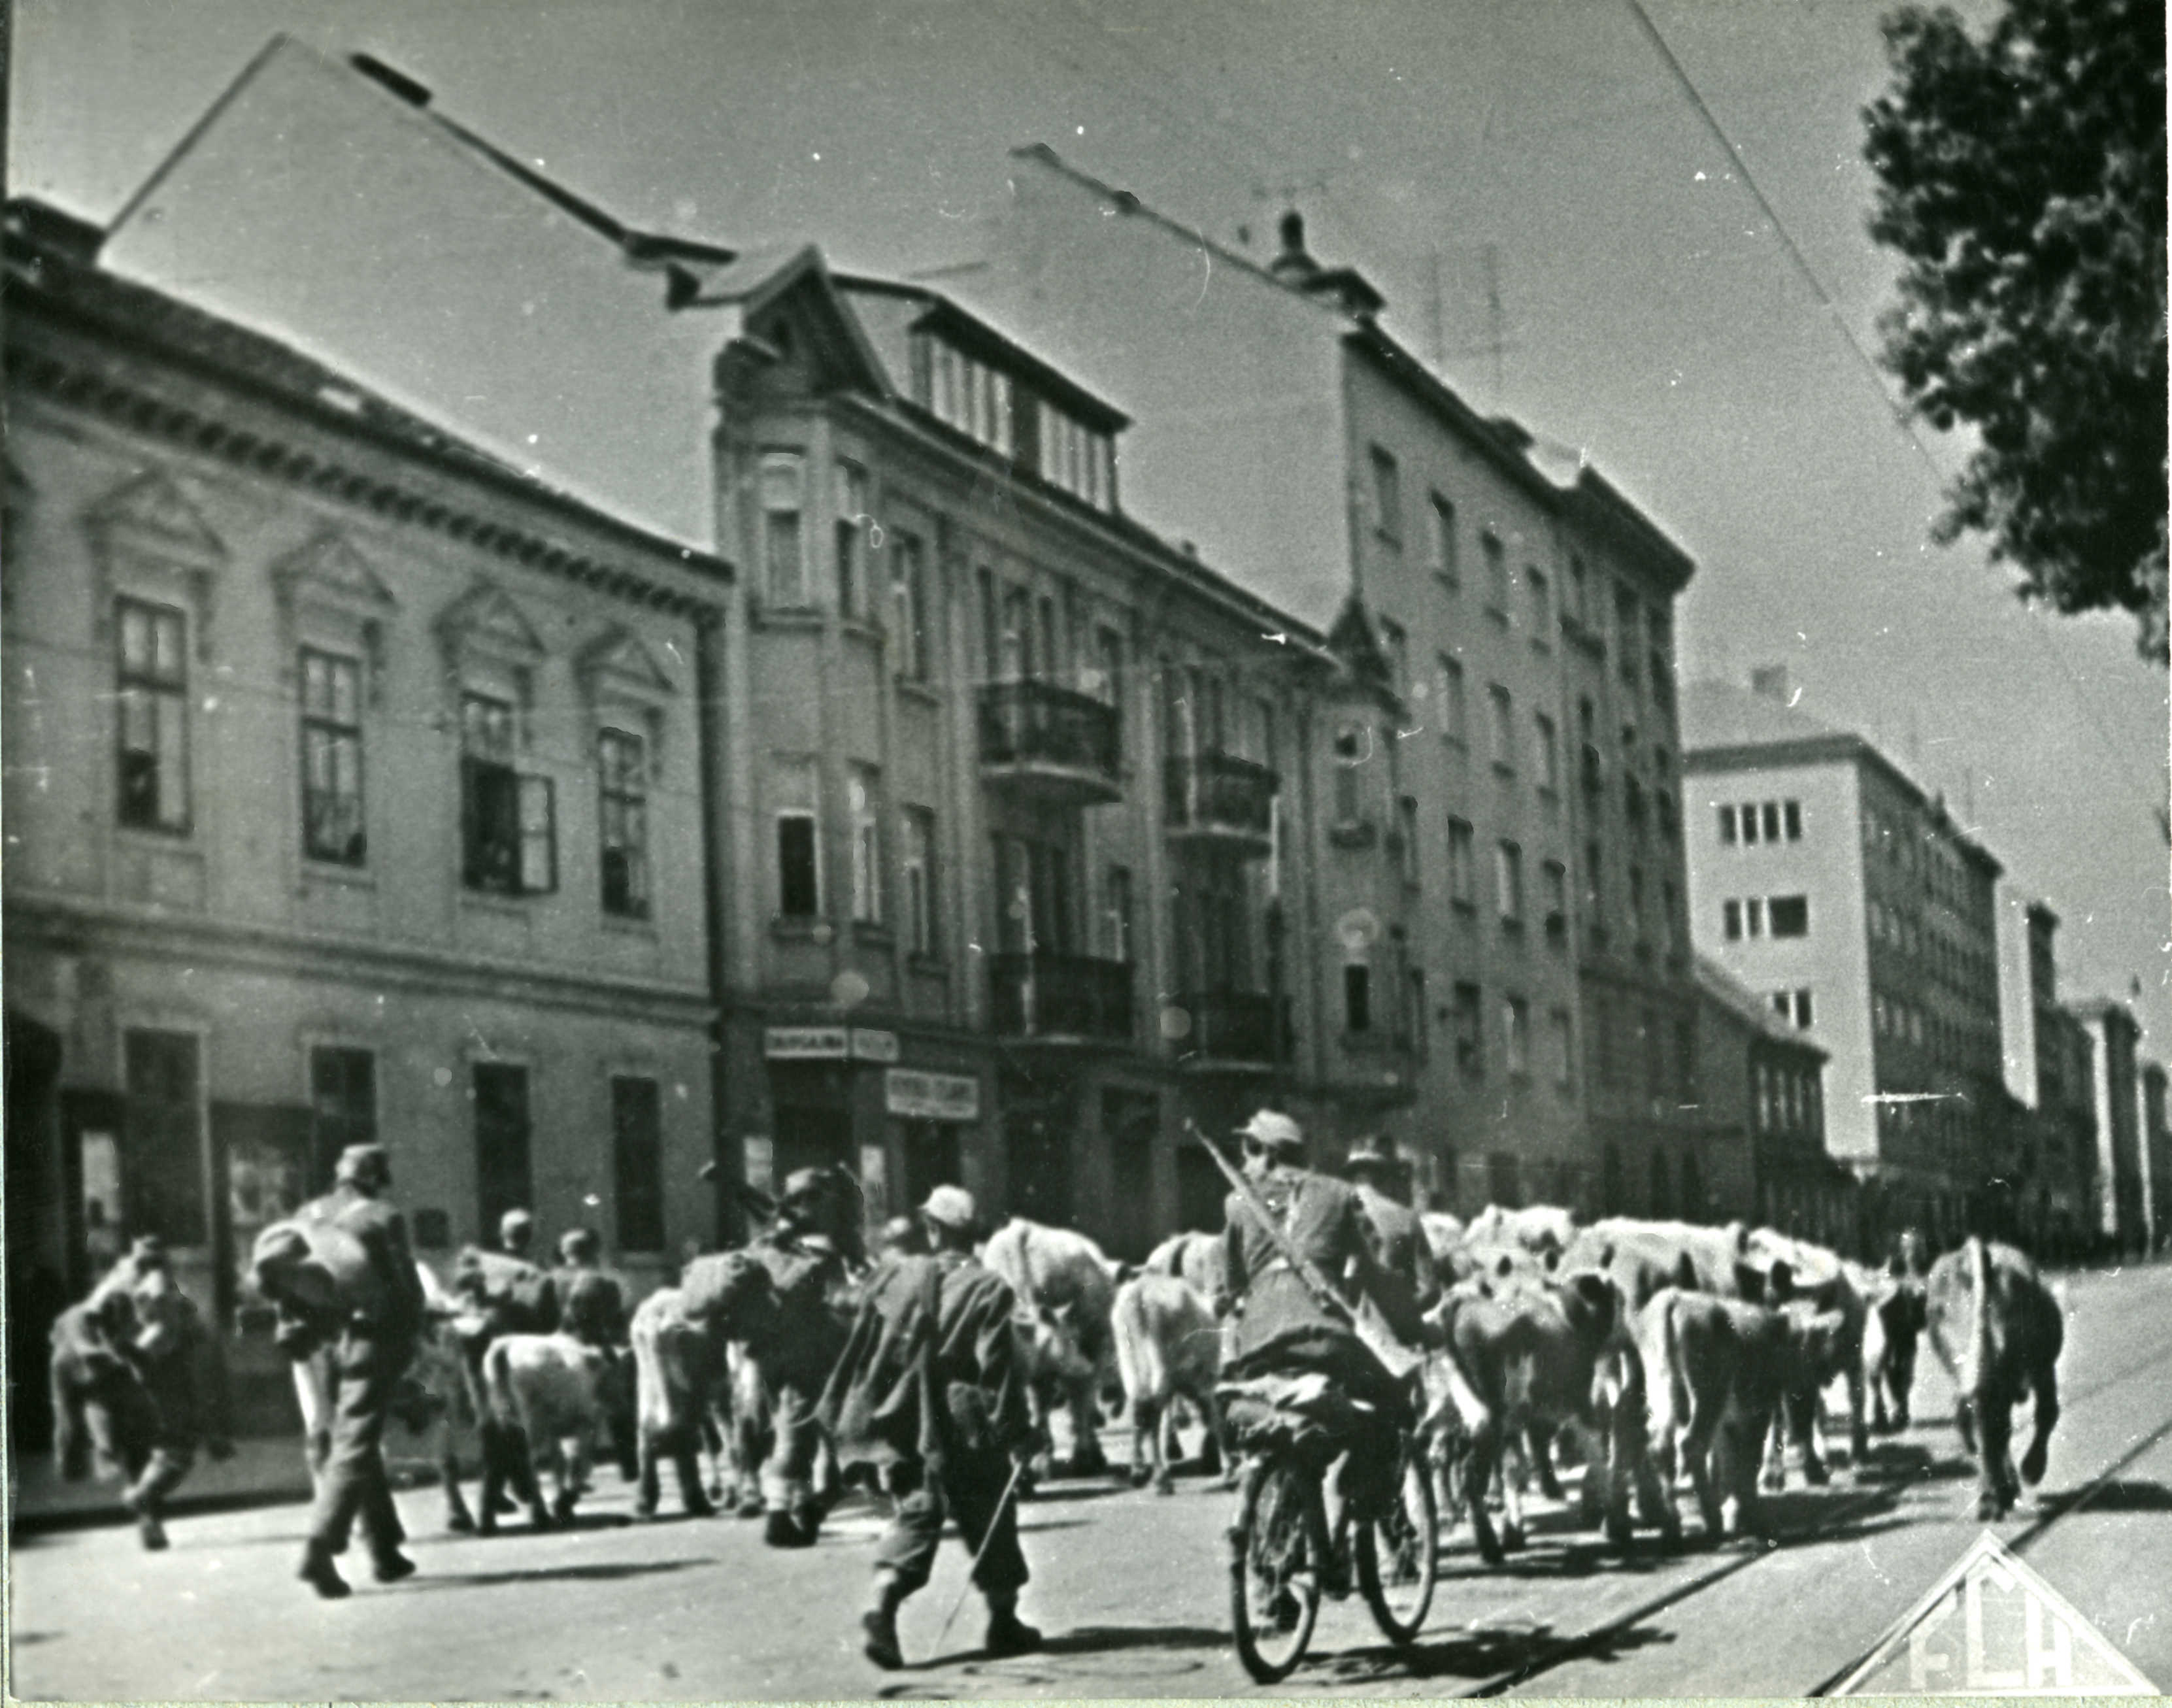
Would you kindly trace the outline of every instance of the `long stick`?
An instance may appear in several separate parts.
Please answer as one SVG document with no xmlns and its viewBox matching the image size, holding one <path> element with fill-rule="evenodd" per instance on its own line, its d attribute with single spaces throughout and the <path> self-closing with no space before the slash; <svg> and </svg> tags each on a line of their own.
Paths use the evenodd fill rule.
<svg viewBox="0 0 2172 1708">
<path fill-rule="evenodd" d="M 1390 1372 L 1399 1378 L 1408 1374 L 1422 1356 L 1405 1345 L 1381 1324 L 1346 1298 L 1296 1247 L 1250 1181 L 1189 1118 L 1184 1125 L 1211 1157 L 1241 1200 L 1250 1208 L 1277 1250 L 1321 1309 L 1347 1322 L 1362 1343 Z"/>
<path fill-rule="evenodd" d="M 938 1634 L 935 1649 L 940 1655 L 945 1639 L 973 1586 L 972 1573 L 976 1571 L 992 1541 L 1004 1510 L 1013 1496 L 1024 1464 L 1024 1459 L 1013 1457 L 1012 1472 L 968 1569 L 966 1582 Z"/>
</svg>

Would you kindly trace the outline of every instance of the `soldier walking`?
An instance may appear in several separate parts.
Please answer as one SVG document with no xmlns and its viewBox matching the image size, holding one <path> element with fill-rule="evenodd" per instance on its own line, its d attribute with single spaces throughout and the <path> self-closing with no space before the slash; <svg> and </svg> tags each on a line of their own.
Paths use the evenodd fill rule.
<svg viewBox="0 0 2172 1708">
<path fill-rule="evenodd" d="M 1017 1616 L 1018 1595 L 1030 1576 L 1018 1539 L 1013 1458 L 1031 1440 L 1031 1420 L 1012 1324 L 1016 1302 L 1010 1286 L 972 1256 L 976 1206 L 963 1188 L 938 1186 L 919 1212 L 931 1254 L 902 1256 L 876 1272 L 821 1402 L 820 1415 L 846 1469 L 873 1469 L 899 1503 L 879 1547 L 872 1598 L 862 1620 L 864 1654 L 878 1667 L 892 1670 L 903 1665 L 895 1620 L 901 1604 L 927 1582 L 947 1517 L 955 1518 L 964 1543 L 978 1555 L 972 1577 L 988 1605 L 986 1651 L 1002 1656 L 1039 1649 L 1041 1635 Z"/>
<path fill-rule="evenodd" d="M 777 1304 L 775 1329 L 755 1353 L 770 1440 L 759 1475 L 767 1546 L 791 1548 L 811 1546 L 816 1539 L 828 1490 L 817 1487 L 823 1464 L 824 1437 L 815 1411 L 825 1382 L 845 1342 L 845 1320 L 839 1303 L 849 1283 L 842 1232 L 838 1175 L 831 1169 L 802 1168 L 787 1177 L 773 1224 L 750 1251 L 770 1274 Z"/>
<path fill-rule="evenodd" d="M 1418 1214 L 1391 1194 L 1401 1167 L 1376 1136 L 1362 1137 L 1345 1157 L 1345 1172 L 1353 1182 L 1373 1244 L 1382 1284 L 1384 1310 L 1392 1322 L 1405 1325 L 1438 1302 L 1441 1284 L 1423 1226 Z"/>
</svg>

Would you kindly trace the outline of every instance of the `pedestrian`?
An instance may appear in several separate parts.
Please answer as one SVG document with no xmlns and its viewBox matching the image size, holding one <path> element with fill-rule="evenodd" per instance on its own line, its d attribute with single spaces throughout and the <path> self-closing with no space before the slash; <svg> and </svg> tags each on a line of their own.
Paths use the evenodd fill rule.
<svg viewBox="0 0 2172 1708">
<path fill-rule="evenodd" d="M 497 1416 L 489 1403 L 481 1371 L 484 1355 L 494 1340 L 508 1334 L 548 1334 L 558 1328 L 562 1313 L 552 1275 L 529 1258 L 536 1224 L 530 1211 L 516 1206 L 500 1217 L 497 1251 L 472 1245 L 463 1249 L 455 1262 L 450 1289 L 464 1307 L 449 1325 L 470 1411 L 476 1420 L 482 1478 L 481 1532 L 494 1534 L 497 1517 L 516 1509 L 514 1497 L 540 1506 L 525 1435 L 518 1425 Z"/>
<path fill-rule="evenodd" d="M 901 1604 L 927 1582 L 947 1518 L 955 1518 L 963 1543 L 977 1555 L 972 1575 L 989 1609 L 985 1647 L 992 1655 L 1019 1654 L 1040 1648 L 1041 1635 L 1017 1615 L 1018 1598 L 1030 1575 L 1019 1541 L 1014 1499 L 1016 1468 L 1034 1433 L 1013 1319 L 1018 1304 L 1011 1288 L 972 1254 L 978 1217 L 973 1197 L 960 1186 L 936 1187 L 919 1213 L 930 1254 L 906 1256 L 876 1271 L 820 1403 L 820 1415 L 847 1471 L 873 1472 L 897 1501 L 893 1517 L 879 1545 L 871 1600 L 862 1619 L 863 1653 L 878 1667 L 894 1670 L 903 1664 L 895 1619 Z"/>
<path fill-rule="evenodd" d="M 282 1308 L 281 1344 L 322 1360 L 331 1404 L 330 1437 L 298 1576 L 325 1599 L 352 1593 L 334 1563 L 358 1520 L 370 1550 L 374 1573 L 379 1582 L 400 1582 L 417 1569 L 398 1546 L 405 1537 L 382 1457 L 382 1437 L 401 1376 L 412 1358 L 425 1321 L 425 1298 L 402 1216 L 384 1197 L 392 1182 L 389 1156 L 379 1145 L 348 1146 L 337 1158 L 335 1188 L 259 1238 L 256 1267 L 261 1286 Z"/>
<path fill-rule="evenodd" d="M 810 1167 L 787 1176 L 771 1226 L 751 1246 L 750 1254 L 770 1274 L 775 1301 L 774 1328 L 746 1349 L 761 1388 L 760 1412 L 766 1419 L 767 1440 L 758 1476 L 767 1546 L 790 1548 L 812 1546 L 835 1485 L 835 1463 L 825 1463 L 825 1442 L 815 1411 L 826 1380 L 843 1346 L 849 1319 L 845 1304 L 850 1285 L 841 1223 L 858 1208 L 846 1205 L 836 1171 Z"/>
<path fill-rule="evenodd" d="M 1359 1139 L 1345 1157 L 1344 1171 L 1354 1184 L 1381 1276 L 1383 1310 L 1401 1335 L 1415 1338 L 1415 1319 L 1438 1302 L 1441 1286 L 1430 1245 L 1419 1216 L 1391 1194 L 1401 1171 L 1400 1163 L 1375 1136 Z"/>
</svg>

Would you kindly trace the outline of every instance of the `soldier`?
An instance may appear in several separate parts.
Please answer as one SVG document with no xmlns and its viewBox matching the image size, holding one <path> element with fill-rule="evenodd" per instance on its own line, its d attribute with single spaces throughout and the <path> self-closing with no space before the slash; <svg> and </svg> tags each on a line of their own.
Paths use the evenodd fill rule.
<svg viewBox="0 0 2172 1708">
<path fill-rule="evenodd" d="M 601 1266 L 599 1236 L 592 1229 L 583 1227 L 567 1230 L 559 1239 L 560 1265 L 553 1278 L 559 1308 L 561 1329 L 588 1344 L 608 1349 L 627 1345 L 630 1307 L 623 1279 Z"/>
<path fill-rule="evenodd" d="M 771 1440 L 759 1474 L 767 1545 L 788 1549 L 813 1545 L 825 1504 L 816 1482 L 823 1466 L 823 1435 L 815 1416 L 816 1404 L 846 1337 L 842 1300 L 850 1282 L 839 1223 L 843 1214 L 836 1172 L 803 1168 L 787 1177 L 771 1227 L 750 1249 L 771 1277 L 777 1306 L 774 1333 L 750 1350 L 761 1387 Z"/>
<path fill-rule="evenodd" d="M 352 1593 L 334 1564 L 359 1518 L 379 1582 L 395 1582 L 412 1574 L 416 1566 L 399 1550 L 404 1536 L 380 1449 L 391 1403 L 424 1324 L 425 1299 L 410 1249 L 404 1217 L 383 1198 L 392 1181 L 389 1157 L 381 1146 L 365 1144 L 347 1147 L 337 1161 L 334 1190 L 305 1205 L 289 1225 L 328 1260 L 336 1285 L 327 1297 L 282 1325 L 282 1342 L 297 1350 L 313 1337 L 321 1344 L 315 1355 L 330 1362 L 332 1416 L 329 1448 L 311 1514 L 309 1536 L 298 1576 L 325 1599 Z"/>
<path fill-rule="evenodd" d="M 972 1576 L 989 1609 L 986 1650 L 1002 1656 L 1039 1649 L 1041 1634 L 1017 1617 L 1017 1600 L 1029 1575 L 1016 1531 L 1014 1456 L 1031 1441 L 1032 1424 L 1012 1320 L 1017 1304 L 1010 1286 L 972 1256 L 977 1212 L 971 1195 L 954 1185 L 936 1187 L 919 1213 L 932 1253 L 903 1257 L 876 1271 L 820 1406 L 846 1468 L 874 1469 L 898 1504 L 879 1547 L 872 1600 L 863 1617 L 863 1653 L 886 1671 L 903 1666 L 895 1621 L 903 1602 L 927 1582 L 947 1517 L 956 1519 L 964 1544 L 979 1555 Z"/>
<path fill-rule="evenodd" d="M 1360 1138 L 1345 1157 L 1345 1171 L 1354 1182 L 1359 1202 L 1374 1238 L 1374 1257 L 1383 1276 L 1383 1309 L 1400 1332 L 1410 1333 L 1409 1324 L 1438 1302 L 1441 1286 L 1421 1217 L 1390 1193 L 1400 1168 L 1396 1159 L 1383 1148 L 1377 1136 Z"/>
<path fill-rule="evenodd" d="M 499 1219 L 497 1251 L 465 1247 L 455 1262 L 451 1289 L 464 1306 L 451 1328 L 471 1412 L 476 1416 L 482 1463 L 481 1534 L 494 1533 L 498 1516 L 515 1509 L 513 1496 L 540 1507 L 525 1437 L 519 1426 L 493 1415 L 482 1378 L 482 1359 L 491 1343 L 502 1334 L 553 1332 L 560 1322 L 560 1302 L 552 1276 L 530 1259 L 535 1220 L 528 1210 L 515 1206 Z M 454 1529 L 468 1528 L 455 1518 L 449 1522 Z"/>
<path fill-rule="evenodd" d="M 505 1211 L 499 1222 L 499 1249 L 506 1256 L 527 1262 L 535 1226 L 533 1213 L 526 1208 L 516 1206 Z"/>
</svg>

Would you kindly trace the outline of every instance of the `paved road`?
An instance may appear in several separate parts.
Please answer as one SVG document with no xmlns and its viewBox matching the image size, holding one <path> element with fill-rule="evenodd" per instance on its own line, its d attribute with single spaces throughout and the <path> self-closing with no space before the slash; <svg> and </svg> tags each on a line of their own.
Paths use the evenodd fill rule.
<svg viewBox="0 0 2172 1708">
<path fill-rule="evenodd" d="M 608 1471 L 584 1528 L 571 1533 L 479 1541 L 441 1534 L 432 1490 L 402 1496 L 422 1575 L 406 1584 L 320 1604 L 291 1579 L 302 1515 L 293 1507 L 181 1521 L 168 1554 L 147 1557 L 125 1529 L 32 1538 L 13 1559 L 14 1691 L 28 1698 L 644 1699 L 887 1695 L 895 1697 L 1231 1695 L 1249 1688 L 1228 1646 L 1221 1535 L 1229 1497 L 1195 1481 L 1171 1497 L 1067 1484 L 1026 1508 L 1026 1548 L 1035 1573 L 1023 1609 L 1051 1634 L 1048 1654 L 998 1662 L 980 1658 L 977 1598 L 938 1645 L 965 1564 L 954 1546 L 901 1624 L 911 1670 L 879 1675 L 858 1657 L 852 1625 L 877 1526 L 872 1512 L 841 1514 L 820 1547 L 798 1555 L 763 1550 L 755 1526 L 726 1519 L 631 1524 L 626 1492 Z M 1642 1548 L 1626 1561 L 1609 1559 L 1560 1512 L 1540 1514 L 1531 1548 L 1503 1572 L 1484 1571 L 1462 1538 L 1451 1544 L 1431 1625 L 1413 1652 L 1388 1651 L 1357 1603 L 1328 1608 L 1309 1663 L 1278 1694 L 1442 1695 L 1487 1689 L 1551 1695 L 1782 1695 L 1809 1691 L 1868 1648 L 1977 1534 L 1943 1382 L 1929 1370 L 1918 1393 L 1924 1424 L 1826 1490 L 1783 1496 L 1793 1542 L 1767 1553 Z M 2172 1269 L 2078 1279 L 2064 1374 L 2067 1405 L 2044 1493 L 1999 1532 L 2160 1685 L 2172 1682 Z"/>
</svg>

